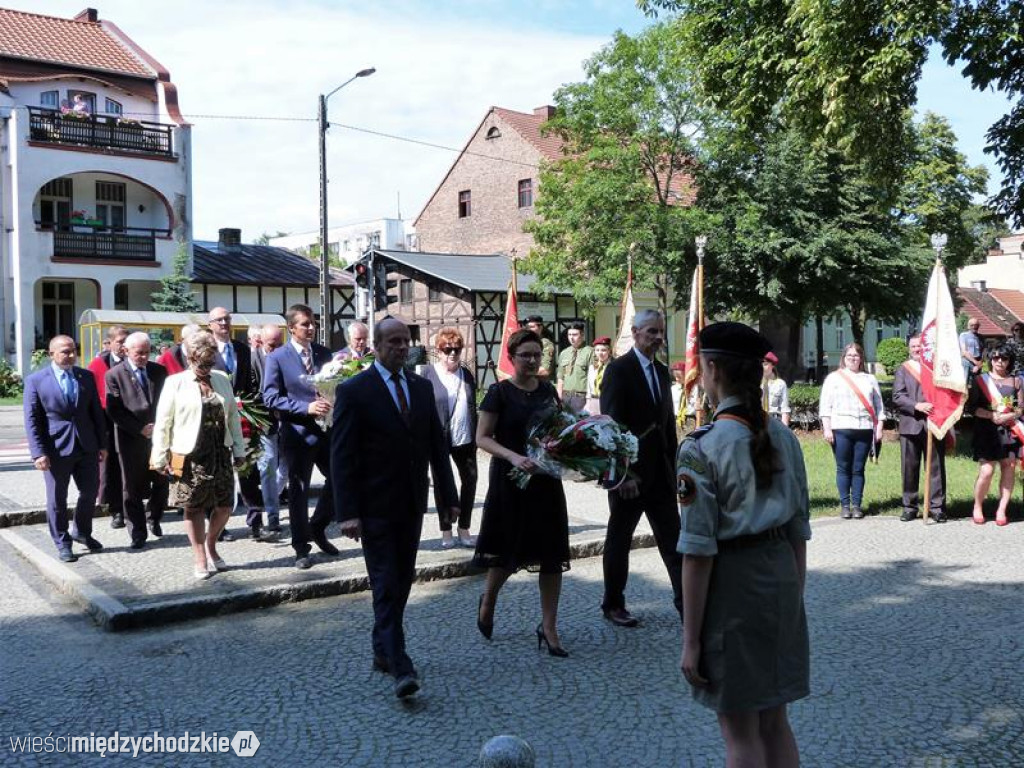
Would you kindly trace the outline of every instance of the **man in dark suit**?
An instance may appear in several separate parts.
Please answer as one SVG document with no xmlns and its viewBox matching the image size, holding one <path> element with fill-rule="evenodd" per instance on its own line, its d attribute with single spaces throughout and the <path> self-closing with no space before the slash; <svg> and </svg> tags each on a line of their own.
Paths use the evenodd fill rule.
<svg viewBox="0 0 1024 768">
<path fill-rule="evenodd" d="M 50 365 L 26 377 L 24 395 L 24 417 L 30 452 L 36 468 L 44 473 L 47 498 L 47 517 L 50 533 L 62 562 L 73 562 L 77 559 L 72 550 L 72 540 L 84 544 L 92 553 L 101 550 L 103 545 L 92 536 L 92 525 L 99 480 L 99 466 L 106 457 L 107 429 L 94 378 L 89 371 L 75 366 L 76 346 L 70 336 L 56 336 L 49 343 Z M 69 482 L 73 477 L 79 493 L 72 531 L 68 531 L 67 498 Z"/>
<path fill-rule="evenodd" d="M 677 442 L 668 368 L 655 358 L 665 341 L 665 316 L 654 310 L 642 310 L 636 314 L 631 330 L 635 347 L 631 351 L 607 364 L 600 393 L 600 411 L 627 427 L 639 440 L 639 459 L 630 469 L 638 478 L 624 481 L 617 489 L 608 491 L 610 512 L 603 558 L 605 588 L 602 609 L 606 618 L 617 626 L 634 627 L 640 622 L 626 609 L 624 593 L 628 577 L 629 557 L 633 534 L 642 514 L 646 513 L 672 585 L 675 605 L 681 616 L 681 556 L 675 551 L 681 527 L 676 505 L 675 458 Z"/>
<path fill-rule="evenodd" d="M 168 501 L 168 480 L 165 474 L 151 470 L 149 464 L 156 408 L 167 374 L 162 366 L 149 360 L 151 344 L 147 333 L 137 332 L 129 335 L 124 344 L 125 360 L 108 372 L 105 377 L 106 411 L 115 424 L 115 441 L 120 459 L 124 492 L 124 508 L 131 549 L 142 549 L 147 539 L 147 520 L 153 536 L 162 537 L 161 520 Z M 148 498 L 148 507 L 144 509 L 144 501 Z"/>
<path fill-rule="evenodd" d="M 107 442 L 108 450 L 105 458 L 101 463 L 99 486 L 99 499 L 101 504 L 106 506 L 111 517 L 110 522 L 111 527 L 116 529 L 125 527 L 123 515 L 123 490 L 121 480 L 121 470 L 114 438 L 114 425 L 108 413 L 105 418 L 107 429 Z M 103 352 L 91 361 L 88 368 L 93 374 L 101 406 L 105 410 L 106 405 L 105 392 L 105 374 L 112 368 L 121 363 L 123 352 L 123 344 L 128 334 L 123 326 L 111 326 L 107 332 L 107 345 Z"/>
<path fill-rule="evenodd" d="M 900 520 L 907 522 L 917 519 L 918 515 L 920 470 L 928 436 L 926 423 L 927 415 L 933 410 L 933 405 L 925 400 L 920 384 L 920 365 L 921 341 L 920 336 L 912 336 L 908 343 L 910 358 L 895 371 L 893 382 L 893 403 L 899 415 L 899 427 L 903 489 L 902 498 L 903 510 Z M 933 457 L 931 471 L 929 514 L 936 523 L 943 523 L 947 521 L 945 506 L 946 475 L 945 470 L 945 445 L 943 440 L 933 440 Z"/>
<path fill-rule="evenodd" d="M 410 345 L 410 334 L 406 324 L 389 317 L 377 325 L 376 360 L 372 366 L 337 388 L 332 434 L 331 467 L 337 514 L 344 535 L 361 542 L 373 596 L 374 624 L 372 638 L 375 669 L 391 673 L 395 678 L 395 695 L 402 699 L 415 693 L 420 686 L 414 666 L 406 651 L 403 618 L 414 575 L 423 517 L 427 507 L 429 465 L 452 520 L 459 516 L 458 500 L 443 430 L 435 408 L 432 386 L 426 380 L 404 369 Z"/>
<path fill-rule="evenodd" d="M 250 398 L 258 393 L 252 369 L 251 352 L 248 345 L 232 338 L 232 315 L 225 307 L 215 307 L 208 314 L 208 328 L 216 340 L 218 351 L 214 361 L 213 369 L 221 371 L 229 377 L 236 397 Z M 257 518 L 262 519 L 262 498 L 260 490 L 258 472 L 250 471 L 245 474 L 239 474 L 239 488 L 243 501 L 247 508 L 247 520 Z M 231 541 L 235 537 L 225 528 L 220 537 L 219 541 Z"/>
<path fill-rule="evenodd" d="M 291 338 L 285 345 L 266 358 L 262 396 L 266 405 L 275 412 L 280 424 L 280 448 L 287 458 L 291 542 L 296 554 L 296 568 L 310 569 L 310 540 L 326 554 L 337 555 L 339 550 L 327 539 L 326 528 L 334 517 L 330 465 L 330 443 L 327 432 L 317 423 L 317 418 L 328 418 L 332 407 L 303 376 L 317 371 L 332 358 L 330 350 L 314 342 L 316 327 L 312 308 L 297 303 L 286 311 L 286 320 Z M 311 520 L 308 515 L 309 489 L 314 465 L 325 476 L 325 483 Z"/>
<path fill-rule="evenodd" d="M 348 326 L 347 331 L 349 341 L 348 345 L 335 354 L 335 359 L 339 360 L 356 359 L 360 359 L 373 352 L 369 346 L 369 329 L 363 322 L 355 321 Z"/>
</svg>

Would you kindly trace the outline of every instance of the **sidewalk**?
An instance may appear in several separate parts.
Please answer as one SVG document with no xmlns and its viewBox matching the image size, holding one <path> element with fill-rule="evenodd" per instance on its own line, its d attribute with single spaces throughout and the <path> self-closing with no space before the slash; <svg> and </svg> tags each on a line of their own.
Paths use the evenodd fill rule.
<svg viewBox="0 0 1024 768">
<path fill-rule="evenodd" d="M 94 534 L 104 545 L 103 552 L 92 554 L 76 543 L 77 563 L 60 563 L 45 524 L 35 523 L 45 502 L 41 476 L 37 471 L 0 468 L 6 495 L 40 505 L 36 509 L 4 512 L 8 521 L 31 521 L 0 529 L 0 539 L 34 566 L 49 583 L 75 601 L 103 627 L 113 631 L 191 619 L 312 598 L 368 590 L 368 582 L 359 544 L 339 536 L 337 525 L 332 525 L 327 533 L 341 553 L 334 557 L 321 554 L 314 545 L 313 569 L 298 572 L 286 532 L 281 541 L 273 543 L 251 541 L 242 510 L 236 510 L 227 526 L 237 540 L 219 545 L 219 552 L 231 569 L 202 582 L 194 580 L 191 553 L 180 515 L 170 511 L 164 518 L 162 539 L 150 538 L 144 551 L 130 550 L 127 531 L 110 529 L 105 518 L 97 518 Z M 606 492 L 591 484 L 565 483 L 569 514 L 572 559 L 594 556 L 602 552 L 608 511 Z M 422 582 L 470 575 L 471 549 L 442 550 L 436 514 L 431 507 L 425 518 L 417 566 L 417 580 Z M 477 532 L 487 485 L 488 457 L 480 453 L 480 481 L 472 531 Z M 634 538 L 634 547 L 653 546 L 653 537 L 644 519 Z M 288 513 L 282 509 L 284 524 Z"/>
</svg>

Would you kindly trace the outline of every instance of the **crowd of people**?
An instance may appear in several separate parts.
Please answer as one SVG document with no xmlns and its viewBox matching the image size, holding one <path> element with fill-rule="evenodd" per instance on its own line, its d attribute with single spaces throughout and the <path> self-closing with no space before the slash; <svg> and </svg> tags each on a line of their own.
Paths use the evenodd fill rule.
<svg viewBox="0 0 1024 768">
<path fill-rule="evenodd" d="M 616 627 L 636 628 L 643 622 L 626 607 L 632 533 L 643 515 L 647 515 L 672 588 L 673 605 L 685 630 L 680 669 L 698 701 L 717 711 L 730 760 L 773 754 L 779 766 L 798 763 L 795 741 L 786 720 L 786 704 L 808 694 L 808 642 L 803 596 L 806 539 L 810 536 L 805 472 L 798 443 L 782 421 L 770 417 L 764 400 L 779 401 L 763 386 L 771 361 L 769 343 L 754 330 L 736 323 L 711 324 L 701 332 L 702 384 L 714 408 L 714 420 L 689 436 L 680 449 L 671 371 L 658 359 L 665 340 L 665 316 L 653 309 L 637 312 L 632 324 L 632 350 L 612 358 L 610 338 L 587 346 L 582 327 L 569 328 L 567 347 L 556 358 L 540 318 L 532 318 L 507 341 L 514 374 L 489 388 L 477 408 L 476 381 L 462 361 L 466 340 L 456 328 L 444 328 L 434 339 L 436 362 L 413 374 L 409 367 L 410 328 L 389 317 L 376 325 L 375 349 L 369 350 L 364 325 L 350 327 L 345 359 L 373 354 L 373 362 L 336 388 L 333 405 L 314 388 L 309 378 L 334 355 L 314 341 L 316 320 L 309 306 L 293 305 L 286 313 L 287 341 L 278 326 L 250 329 L 250 347 L 231 338 L 231 313 L 221 307 L 210 311 L 208 329 L 185 328 L 181 343 L 150 361 L 150 338 L 110 329 L 108 350 L 89 367 L 77 368 L 75 342 L 64 335 L 50 340 L 51 365 L 26 378 L 25 421 L 35 465 L 45 474 L 48 492 L 48 522 L 61 561 L 73 562 L 72 542 L 103 549 L 93 534 L 92 513 L 102 477 L 106 501 L 128 529 L 132 549 L 144 549 L 149 533 L 160 537 L 164 506 L 183 509 L 197 581 L 230 567 L 216 548 L 235 501 L 236 475 L 247 461 L 238 396 L 258 396 L 273 415 L 273 425 L 261 438 L 265 447 L 257 468 L 240 472 L 239 484 L 253 538 L 266 539 L 281 531 L 276 503 L 280 475 L 287 477 L 289 526 L 296 568 L 310 568 L 313 543 L 328 556 L 339 552 L 327 538 L 328 523 L 340 522 L 341 534 L 360 542 L 373 596 L 372 667 L 394 677 L 394 695 L 405 699 L 419 690 L 421 682 L 405 643 L 405 615 L 432 477 L 443 547 L 473 548 L 473 562 L 487 573 L 476 605 L 478 631 L 489 641 L 501 625 L 498 605 L 502 587 L 515 573 L 525 570 L 538 573 L 540 620 L 533 634 L 551 657 L 568 658 L 557 624 L 563 573 L 570 568 L 568 509 L 561 479 L 540 472 L 525 443 L 536 417 L 558 406 L 589 407 L 624 425 L 638 439 L 638 457 L 629 476 L 607 488 L 609 516 L 604 549 L 603 616 Z M 476 448 L 492 455 L 479 537 L 469 535 L 477 479 Z M 310 518 L 309 481 L 315 465 L 327 480 Z M 71 526 L 67 518 L 67 486 L 72 478 L 80 491 Z M 528 478 L 525 484 L 510 479 L 514 467 Z M 723 635 L 729 633 L 729 664 L 725 663 Z M 785 610 L 764 612 L 763 605 L 782 605 Z"/>
</svg>

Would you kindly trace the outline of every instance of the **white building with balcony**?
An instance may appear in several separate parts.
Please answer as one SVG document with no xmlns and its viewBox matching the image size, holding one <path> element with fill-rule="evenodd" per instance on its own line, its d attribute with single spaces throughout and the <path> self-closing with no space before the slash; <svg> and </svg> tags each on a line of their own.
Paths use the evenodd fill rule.
<svg viewBox="0 0 1024 768">
<path fill-rule="evenodd" d="M 148 309 L 159 279 L 170 272 L 174 256 L 180 247 L 191 253 L 191 161 L 190 128 L 179 112 L 176 89 L 167 70 L 109 21 L 99 19 L 96 10 L 88 9 L 71 19 L 0 9 L 0 150 L 0 319 L 0 352 L 22 371 L 28 371 L 31 352 L 59 333 L 77 337 L 77 320 L 84 309 Z"/>
</svg>

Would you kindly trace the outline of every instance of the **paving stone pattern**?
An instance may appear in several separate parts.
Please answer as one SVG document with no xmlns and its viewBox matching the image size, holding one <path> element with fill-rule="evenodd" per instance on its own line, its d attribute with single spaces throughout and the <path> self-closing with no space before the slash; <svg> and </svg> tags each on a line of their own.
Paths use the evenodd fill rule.
<svg viewBox="0 0 1024 768">
<path fill-rule="evenodd" d="M 518 734 L 534 746 L 538 766 L 721 766 L 723 752 L 713 714 L 693 703 L 677 670 L 680 636 L 663 567 L 654 549 L 634 551 L 628 603 L 645 621 L 637 630 L 613 628 L 600 617 L 601 559 L 577 559 L 565 580 L 560 620 L 562 640 L 572 657 L 559 660 L 537 650 L 532 631 L 540 617 L 535 575 L 519 574 L 510 581 L 499 602 L 494 639 L 488 643 L 475 631 L 474 616 L 480 576 L 416 585 L 407 616 L 409 650 L 421 670 L 425 688 L 411 705 L 395 702 L 389 679 L 370 670 L 371 601 L 365 592 L 136 631 L 106 634 L 51 590 L 25 561 L 0 544 L 0 731 L 4 766 L 80 764 L 80 757 L 11 754 L 11 735 L 124 734 L 255 731 L 261 744 L 249 766 L 474 766 L 483 742 L 500 733 Z M 1009 767 L 1024 764 L 1024 663 L 1021 600 L 1023 525 L 976 527 L 966 520 L 932 527 L 878 519 L 814 522 L 807 599 L 812 637 L 812 696 L 790 708 L 805 766 Z M 236 757 L 150 755 L 133 759 L 109 755 L 103 764 L 216 765 Z"/>
</svg>

